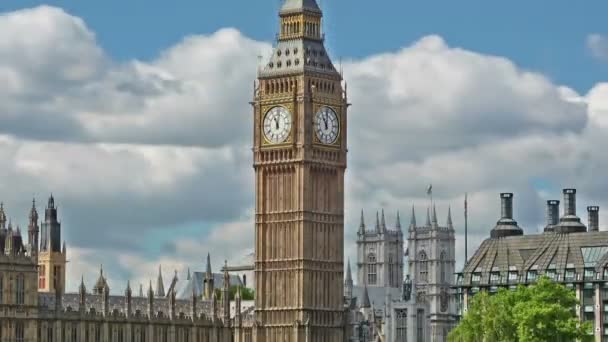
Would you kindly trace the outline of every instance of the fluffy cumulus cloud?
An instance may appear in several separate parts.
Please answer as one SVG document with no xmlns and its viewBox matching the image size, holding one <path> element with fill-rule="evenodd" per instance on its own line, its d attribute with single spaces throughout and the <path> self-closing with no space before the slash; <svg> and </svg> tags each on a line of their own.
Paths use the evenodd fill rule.
<svg viewBox="0 0 608 342">
<path fill-rule="evenodd" d="M 593 57 L 600 61 L 608 62 L 608 39 L 606 36 L 599 34 L 596 33 L 588 35 L 586 42 L 587 47 Z"/>
<path fill-rule="evenodd" d="M 87 282 L 94 282 L 101 263 L 118 292 L 129 278 L 135 283 L 148 283 L 162 263 L 167 279 L 175 268 L 182 273 L 188 267 L 200 269 L 207 251 L 212 252 L 215 268 L 225 259 L 240 263 L 253 247 L 253 172 L 251 168 L 251 85 L 256 76 L 257 55 L 268 55 L 270 44 L 249 39 L 235 29 L 224 29 L 211 34 L 186 37 L 151 60 L 115 61 L 98 44 L 93 33 L 82 20 L 55 7 L 40 7 L 0 15 L 0 30 L 11 33 L 0 44 L 0 158 L 0 193 L 12 217 L 23 224 L 32 193 L 41 198 L 55 191 L 68 244 L 70 288 L 74 289 L 83 273 Z M 498 192 L 515 191 L 517 218 L 529 233 L 543 225 L 543 199 L 558 197 L 561 187 L 572 186 L 580 188 L 581 202 L 608 206 L 608 182 L 601 176 L 608 163 L 604 150 L 608 128 L 608 84 L 598 84 L 585 95 L 555 83 L 542 74 L 519 67 L 506 58 L 482 54 L 451 46 L 439 36 L 426 36 L 399 51 L 348 61 L 344 67 L 352 107 L 349 115 L 350 163 L 347 179 L 347 254 L 352 256 L 359 209 L 370 212 L 385 206 L 391 223 L 398 209 L 404 221 L 409 220 L 409 207 L 417 205 L 420 222 L 428 202 L 424 190 L 429 183 L 434 184 L 436 202 L 443 221 L 450 205 L 461 238 L 463 193 L 469 192 L 472 246 L 485 238 L 498 216 Z"/>
</svg>

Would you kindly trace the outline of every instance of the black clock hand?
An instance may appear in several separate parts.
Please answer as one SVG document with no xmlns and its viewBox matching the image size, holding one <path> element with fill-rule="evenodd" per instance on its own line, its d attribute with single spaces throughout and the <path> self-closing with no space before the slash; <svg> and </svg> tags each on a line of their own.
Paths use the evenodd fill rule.
<svg viewBox="0 0 608 342">
<path fill-rule="evenodd" d="M 279 128 L 279 123 L 277 118 L 276 117 L 274 118 L 276 130 L 280 129 Z"/>
</svg>

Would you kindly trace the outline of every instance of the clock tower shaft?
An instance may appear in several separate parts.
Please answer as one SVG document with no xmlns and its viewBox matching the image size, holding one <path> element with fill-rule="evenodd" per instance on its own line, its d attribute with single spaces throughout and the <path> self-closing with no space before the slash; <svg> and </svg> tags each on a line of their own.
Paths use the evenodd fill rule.
<svg viewBox="0 0 608 342">
<path fill-rule="evenodd" d="M 324 48 L 321 27 L 322 12 L 314 0 L 286 0 L 280 12 L 281 28 L 277 45 L 269 62 L 260 70 L 254 98 L 254 164 L 256 184 L 255 260 L 256 286 L 254 339 L 259 342 L 342 341 L 344 337 L 343 263 L 344 245 L 344 174 L 346 169 L 347 123 L 347 101 L 340 74 L 335 69 Z M 277 141 L 265 136 L 265 116 L 277 108 L 291 116 L 292 126 L 283 140 Z M 315 133 L 315 114 L 320 111 L 326 113 L 329 109 L 336 113 L 339 129 L 335 141 L 321 140 Z"/>
</svg>

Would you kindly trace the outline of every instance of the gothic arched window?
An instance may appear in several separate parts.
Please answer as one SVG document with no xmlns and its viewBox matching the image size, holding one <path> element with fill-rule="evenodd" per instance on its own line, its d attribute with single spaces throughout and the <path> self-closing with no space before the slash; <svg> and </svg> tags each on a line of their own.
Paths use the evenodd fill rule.
<svg viewBox="0 0 608 342">
<path fill-rule="evenodd" d="M 24 278 L 23 274 L 19 274 L 16 278 L 16 304 L 19 305 L 23 305 L 24 303 L 25 293 L 25 289 Z"/>
<path fill-rule="evenodd" d="M 421 251 L 418 256 L 419 264 L 419 275 L 420 281 L 425 282 L 429 281 L 428 280 L 428 262 L 426 253 L 423 251 Z"/>
<path fill-rule="evenodd" d="M 440 257 L 440 264 L 441 280 L 441 284 L 446 283 L 447 279 L 446 266 L 446 259 L 447 261 L 446 252 L 444 251 L 442 251 Z"/>
<path fill-rule="evenodd" d="M 373 285 L 377 284 L 377 266 L 376 261 L 377 263 L 376 256 L 372 253 L 371 252 L 368 256 L 368 284 Z"/>
</svg>

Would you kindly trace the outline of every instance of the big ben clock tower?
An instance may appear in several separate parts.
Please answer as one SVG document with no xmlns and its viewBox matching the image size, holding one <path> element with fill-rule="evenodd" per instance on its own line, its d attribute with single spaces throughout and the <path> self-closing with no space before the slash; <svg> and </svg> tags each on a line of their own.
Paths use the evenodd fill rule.
<svg viewBox="0 0 608 342">
<path fill-rule="evenodd" d="M 260 69 L 254 101 L 254 165 L 256 180 L 255 270 L 256 274 L 256 327 L 253 335 L 257 342 L 298 342 L 302 341 L 329 342 L 342 341 L 344 334 L 343 276 L 344 214 L 344 175 L 346 167 L 347 137 L 347 100 L 341 84 L 342 78 L 333 65 L 325 49 L 322 29 L 322 12 L 315 0 L 286 0 L 280 11 L 280 28 L 277 45 L 270 60 Z"/>
</svg>

